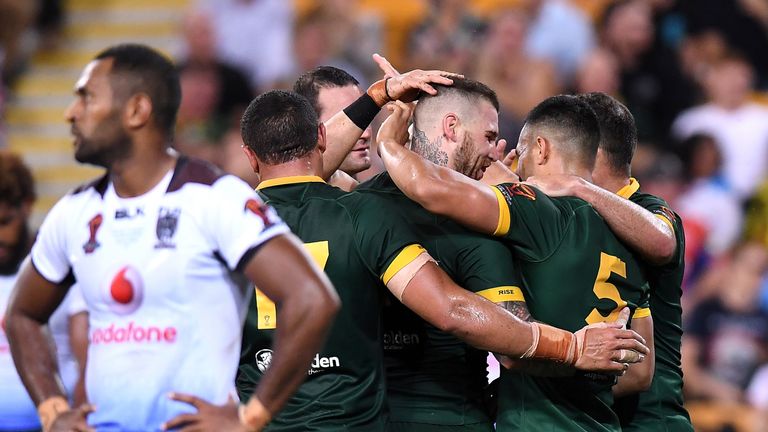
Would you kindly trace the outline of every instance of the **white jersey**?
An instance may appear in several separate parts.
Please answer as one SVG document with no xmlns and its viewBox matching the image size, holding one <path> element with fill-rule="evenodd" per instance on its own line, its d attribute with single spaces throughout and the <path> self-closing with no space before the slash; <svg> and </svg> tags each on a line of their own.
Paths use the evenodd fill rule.
<svg viewBox="0 0 768 432">
<path fill-rule="evenodd" d="M 32 430 L 40 427 L 35 407 L 15 368 L 5 332 L 5 313 L 10 295 L 18 275 L 6 276 L 0 275 L 0 431 L 13 430 Z M 77 289 L 73 287 L 51 317 L 49 321 L 49 328 L 55 342 L 59 368 L 67 394 L 71 396 L 78 377 L 79 370 L 77 362 L 71 351 L 69 343 L 68 320 L 70 316 L 83 311 L 81 304 L 78 300 L 79 294 Z"/>
<path fill-rule="evenodd" d="M 47 216 L 31 254 L 33 263 L 42 276 L 56 284 L 74 277 L 79 285 L 89 313 L 90 338 L 86 376 L 88 400 L 98 408 L 89 418 L 89 423 L 100 430 L 142 431 L 159 430 L 161 424 L 182 413 L 195 411 L 191 406 L 167 399 L 170 391 L 192 394 L 215 404 L 224 404 L 233 387 L 240 349 L 242 324 L 247 290 L 231 276 L 267 240 L 288 230 L 272 209 L 266 207 L 247 184 L 232 176 L 219 174 L 211 165 L 181 157 L 174 170 L 149 192 L 134 198 L 119 198 L 106 176 L 91 185 L 79 189 L 60 200 Z"/>
</svg>

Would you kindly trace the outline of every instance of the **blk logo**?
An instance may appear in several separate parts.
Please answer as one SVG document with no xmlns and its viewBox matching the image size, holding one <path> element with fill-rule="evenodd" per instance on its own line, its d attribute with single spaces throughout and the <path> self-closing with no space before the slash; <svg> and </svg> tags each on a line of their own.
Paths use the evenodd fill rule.
<svg viewBox="0 0 768 432">
<path fill-rule="evenodd" d="M 124 266 L 114 275 L 105 288 L 105 299 L 111 310 L 120 315 L 126 315 L 134 312 L 140 307 L 143 299 L 144 289 L 143 281 L 138 270 L 131 266 Z"/>
</svg>

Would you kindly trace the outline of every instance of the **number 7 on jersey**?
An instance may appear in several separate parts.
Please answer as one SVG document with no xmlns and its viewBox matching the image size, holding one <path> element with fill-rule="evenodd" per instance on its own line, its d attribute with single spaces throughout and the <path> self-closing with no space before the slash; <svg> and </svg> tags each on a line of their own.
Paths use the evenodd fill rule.
<svg viewBox="0 0 768 432">
<path fill-rule="evenodd" d="M 277 324 L 276 309 L 276 305 L 262 292 L 257 288 L 255 288 L 255 299 L 258 317 L 257 326 L 258 329 L 275 329 Z M 320 268 L 324 270 L 329 256 L 329 241 L 317 241 L 319 242 L 305 243 L 304 246 L 315 262 Z"/>
</svg>

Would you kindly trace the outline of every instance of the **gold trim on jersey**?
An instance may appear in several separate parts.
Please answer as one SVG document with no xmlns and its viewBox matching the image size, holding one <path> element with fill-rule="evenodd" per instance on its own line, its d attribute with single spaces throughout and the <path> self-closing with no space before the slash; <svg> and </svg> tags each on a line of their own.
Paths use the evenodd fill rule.
<svg viewBox="0 0 768 432">
<path fill-rule="evenodd" d="M 504 236 L 509 232 L 511 221 L 510 211 L 506 200 L 501 192 L 498 187 L 490 186 L 494 192 L 496 196 L 499 206 L 499 217 L 497 227 L 493 234 L 495 236 Z"/>
<path fill-rule="evenodd" d="M 487 289 L 477 292 L 476 294 L 481 296 L 492 302 L 497 303 L 510 301 L 526 302 L 522 291 L 518 286 L 501 286 Z"/>
<path fill-rule="evenodd" d="M 643 318 L 651 316 L 651 312 L 650 308 L 643 308 L 637 307 L 632 317 L 633 318 Z"/>
<path fill-rule="evenodd" d="M 315 182 L 322 183 L 326 183 L 323 179 L 317 176 L 307 175 L 302 176 L 289 176 L 270 179 L 260 182 L 256 189 L 259 190 L 270 187 L 277 186 L 293 184 Z"/>
<path fill-rule="evenodd" d="M 426 251 L 420 244 L 412 244 L 403 248 L 381 276 L 381 279 L 385 285 L 401 270 L 409 264 L 421 254 Z"/>
<path fill-rule="evenodd" d="M 639 182 L 635 178 L 631 177 L 629 178 L 630 183 L 619 190 L 616 194 L 628 200 L 633 194 L 639 190 L 640 186 Z"/>
<path fill-rule="evenodd" d="M 662 220 L 662 221 L 668 225 L 673 232 L 675 231 L 674 227 L 671 221 L 665 216 L 661 214 L 655 214 L 655 216 Z"/>
</svg>

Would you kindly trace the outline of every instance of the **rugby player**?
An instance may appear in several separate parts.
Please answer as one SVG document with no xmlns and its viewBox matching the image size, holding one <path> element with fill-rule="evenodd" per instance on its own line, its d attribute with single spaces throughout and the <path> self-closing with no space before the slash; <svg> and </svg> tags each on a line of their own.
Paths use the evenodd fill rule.
<svg viewBox="0 0 768 432">
<path fill-rule="evenodd" d="M 621 371 L 624 365 L 611 360 L 627 354 L 637 360 L 629 349 L 645 352 L 633 334 L 619 330 L 616 325 L 579 331 L 577 338 L 585 337 L 584 344 L 593 347 L 580 350 L 595 355 L 591 360 L 569 358 L 571 334 L 548 326 L 525 323 L 492 303 L 457 286 L 439 269 L 389 203 L 370 194 L 346 193 L 324 183 L 319 175 L 323 170 L 323 152 L 326 141 L 325 129 L 307 100 L 293 93 L 272 90 L 253 101 L 244 115 L 242 129 L 246 155 L 262 179 L 259 191 L 306 243 L 307 248 L 333 281 L 344 305 L 325 346 L 315 357 L 306 382 L 281 414 L 270 425 L 270 430 L 384 430 L 386 419 L 384 415 L 385 397 L 381 353 L 381 334 L 379 326 L 379 284 L 385 284 L 395 298 L 441 330 L 451 333 L 478 347 L 520 357 L 550 360 L 583 368 L 587 362 L 590 369 Z M 271 332 L 280 326 L 268 297 L 257 294 L 246 325 L 238 382 L 243 399 L 248 397 L 247 390 L 269 369 Z M 607 347 L 611 353 L 597 353 L 599 346 Z M 592 343 L 593 336 L 603 341 Z"/>
<path fill-rule="evenodd" d="M 404 147 L 398 131 L 406 128 L 411 108 L 399 102 L 391 108 L 393 113 L 381 128 L 377 139 L 383 160 L 393 180 L 404 193 L 430 211 L 450 218 L 481 232 L 502 237 L 515 251 L 524 280 L 526 303 L 534 319 L 566 329 L 579 329 L 583 324 L 615 320 L 622 308 L 628 305 L 633 309 L 632 327 L 651 336 L 652 325 L 648 303 L 648 285 L 639 265 L 590 205 L 576 198 L 550 198 L 531 186 L 513 183 L 490 187 L 420 157 Z M 612 410 L 612 381 L 599 376 L 583 375 L 564 378 L 543 378 L 503 370 L 499 391 L 498 430 L 620 430 L 619 420 Z M 533 174 L 570 173 L 590 180 L 599 139 L 599 126 L 594 113 L 584 102 L 568 95 L 546 99 L 530 112 L 518 142 L 517 151 L 520 156 L 517 173 L 522 180 Z M 650 381 L 653 367 L 645 367 L 645 380 Z"/>
<path fill-rule="evenodd" d="M 106 167 L 105 176 L 64 196 L 48 214 L 28 259 L 23 265 L 8 309 L 6 328 L 15 363 L 40 416 L 44 430 L 85 430 L 91 426 L 99 430 L 156 430 L 186 425 L 201 430 L 260 430 L 282 406 L 300 383 L 338 308 L 338 298 L 330 284 L 272 209 L 265 206 L 247 184 L 202 162 L 178 156 L 170 147 L 180 96 L 180 85 L 174 64 L 147 46 L 127 44 L 107 48 L 86 66 L 76 84 L 75 99 L 64 113 L 71 125 L 77 161 Z M 88 307 L 91 336 L 86 383 L 89 404 L 72 409 L 66 399 L 44 329 L 50 315 L 76 280 Z M 274 300 L 282 322 L 275 336 L 274 362 L 247 405 L 239 407 L 228 398 L 233 390 L 247 290 L 241 274 Z M 217 418 L 213 424 L 204 423 L 201 413 Z"/>
<path fill-rule="evenodd" d="M 316 111 L 321 122 L 326 122 L 363 95 L 363 91 L 359 87 L 359 82 L 352 76 L 343 70 L 330 66 L 320 66 L 304 73 L 294 82 L 293 91 L 307 99 Z M 353 147 L 344 159 L 338 169 L 354 179 L 356 174 L 371 167 L 370 148 L 372 133 L 370 125 L 364 129 Z"/>
<path fill-rule="evenodd" d="M 7 151 L 0 150 L 0 431 L 24 431 L 39 430 L 40 424 L 36 410 L 15 368 L 5 334 L 4 316 L 8 299 L 15 282 L 20 265 L 28 253 L 32 243 L 32 237 L 28 223 L 35 197 L 34 182 L 31 172 L 19 157 Z M 85 364 L 85 352 L 88 338 L 87 317 L 77 292 L 74 288 L 67 296 L 61 306 L 53 313 L 49 325 L 49 331 L 55 343 L 59 370 L 69 399 L 82 402 L 84 398 L 81 379 Z"/>
<path fill-rule="evenodd" d="M 631 163 L 637 144 L 637 130 L 633 116 L 625 106 L 615 99 L 603 93 L 591 93 L 578 96 L 591 106 L 597 115 L 600 125 L 601 136 L 593 177 L 594 185 L 574 176 L 548 176 L 527 179 L 549 195 L 571 195 L 586 200 L 601 214 L 617 236 L 641 253 L 647 266 L 646 274 L 650 284 L 650 303 L 654 318 L 653 342 L 655 349 L 655 372 L 649 390 L 617 399 L 614 406 L 619 416 L 624 431 L 664 430 L 669 431 L 693 431 L 689 416 L 683 405 L 681 355 L 682 326 L 681 321 L 682 310 L 680 301 L 684 264 L 685 242 L 682 221 L 663 199 L 640 191 L 640 184 L 631 175 Z M 618 395 L 624 393 L 624 381 L 634 379 L 631 372 L 622 377 L 613 392 Z"/>
<path fill-rule="evenodd" d="M 427 431 L 434 430 L 493 431 L 493 421 L 484 402 L 484 388 L 487 384 L 487 352 L 478 350 L 422 320 L 399 302 L 390 301 L 384 309 L 384 341 L 388 399 L 390 411 L 389 431 Z M 470 230 L 444 217 L 435 216 L 404 196 L 385 172 L 358 186 L 357 192 L 374 194 L 392 203 L 392 207 L 401 213 L 426 249 L 457 284 L 494 302 L 509 302 L 509 310 L 525 321 L 530 318 L 521 289 L 522 283 L 511 252 L 502 242 Z M 411 148 L 422 157 L 435 161 L 444 160 L 447 167 L 467 176 L 477 178 L 494 159 L 491 153 L 495 146 L 498 133 L 498 101 L 495 93 L 484 84 L 468 79 L 454 78 L 452 86 L 436 86 L 437 95 L 421 95 L 414 113 L 414 126 Z M 449 117 L 450 123 L 442 122 L 445 116 Z"/>
</svg>

